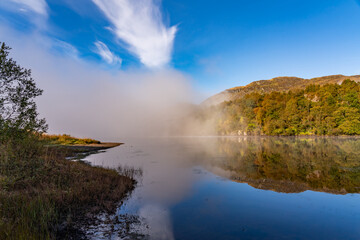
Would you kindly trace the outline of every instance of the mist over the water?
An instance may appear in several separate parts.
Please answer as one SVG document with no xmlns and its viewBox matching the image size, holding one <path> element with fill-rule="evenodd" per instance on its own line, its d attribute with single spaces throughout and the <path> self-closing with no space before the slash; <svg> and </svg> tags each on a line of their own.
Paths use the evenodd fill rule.
<svg viewBox="0 0 360 240">
<path fill-rule="evenodd" d="M 138 137 L 149 136 L 168 136 L 170 127 L 182 113 L 187 111 L 185 105 L 193 102 L 196 95 L 187 76 L 178 71 L 171 69 L 165 69 L 153 71 L 149 71 L 142 69 L 133 69 L 125 71 L 118 70 L 110 73 L 103 66 L 85 62 L 76 57 L 76 51 L 69 49 L 68 55 L 61 55 L 53 51 L 51 43 L 46 41 L 35 33 L 26 37 L 21 33 L 10 30 L 4 26 L 0 26 L 0 34 L 5 42 L 12 48 L 11 55 L 20 65 L 32 69 L 32 75 L 39 87 L 44 90 L 44 94 L 38 100 L 38 106 L 41 116 L 46 118 L 49 125 L 49 133 L 61 134 L 66 133 L 81 137 L 90 137 L 108 141 L 114 141 L 120 138 L 132 136 Z"/>
</svg>

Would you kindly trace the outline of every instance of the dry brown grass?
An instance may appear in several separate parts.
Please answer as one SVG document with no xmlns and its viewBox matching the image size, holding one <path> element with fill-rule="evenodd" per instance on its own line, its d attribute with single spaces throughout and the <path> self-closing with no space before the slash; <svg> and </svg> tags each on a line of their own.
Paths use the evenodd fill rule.
<svg viewBox="0 0 360 240">
<path fill-rule="evenodd" d="M 117 171 L 98 167 L 93 167 L 84 163 L 65 160 L 65 157 L 73 155 L 73 150 L 61 147 L 44 147 L 43 143 L 28 141 L 28 146 L 24 147 L 23 143 L 19 144 L 19 149 L 14 149 L 4 144 L 0 147 L 1 166 L 0 171 L 0 239 L 46 239 L 65 238 L 67 234 L 73 234 L 71 228 L 72 223 L 83 219 L 85 215 L 97 214 L 101 212 L 114 212 L 119 203 L 134 186 L 135 181 L 127 176 L 120 176 Z"/>
</svg>

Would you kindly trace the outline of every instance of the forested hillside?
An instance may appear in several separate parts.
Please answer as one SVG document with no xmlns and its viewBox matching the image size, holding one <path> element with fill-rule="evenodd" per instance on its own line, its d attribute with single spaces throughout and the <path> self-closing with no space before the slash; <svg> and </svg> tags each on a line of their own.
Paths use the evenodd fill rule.
<svg viewBox="0 0 360 240">
<path fill-rule="evenodd" d="M 223 135 L 356 135 L 360 134 L 360 84 L 351 80 L 345 80 L 341 84 L 309 85 L 305 89 L 285 92 L 281 92 L 259 93 L 255 92 L 247 94 L 244 97 L 231 101 L 224 102 L 211 110 L 216 113 L 216 130 L 218 134 Z"/>
</svg>

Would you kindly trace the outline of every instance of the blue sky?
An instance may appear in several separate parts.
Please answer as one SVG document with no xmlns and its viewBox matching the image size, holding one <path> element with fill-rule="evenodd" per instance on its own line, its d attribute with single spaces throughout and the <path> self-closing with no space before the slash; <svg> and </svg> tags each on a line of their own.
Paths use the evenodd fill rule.
<svg viewBox="0 0 360 240">
<path fill-rule="evenodd" d="M 213 0 L 77 0 L 5 0 L 0 3 L 0 23 L 27 34 L 35 32 L 52 42 L 52 50 L 54 54 L 66 54 L 93 63 L 98 63 L 99 67 L 109 72 L 120 71 L 154 71 L 165 68 L 175 69 L 191 77 L 194 87 L 210 94 L 218 92 L 231 87 L 248 84 L 252 81 L 280 76 L 314 77 L 335 74 L 351 75 L 360 73 L 360 6 L 357 0 L 227 0 L 221 1 Z"/>
</svg>

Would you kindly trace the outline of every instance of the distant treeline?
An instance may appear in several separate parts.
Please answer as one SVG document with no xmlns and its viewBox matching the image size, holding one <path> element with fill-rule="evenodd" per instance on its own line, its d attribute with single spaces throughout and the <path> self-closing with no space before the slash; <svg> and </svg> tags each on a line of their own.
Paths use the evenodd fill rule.
<svg viewBox="0 0 360 240">
<path fill-rule="evenodd" d="M 251 93 L 238 100 L 226 102 L 221 104 L 214 109 L 218 114 L 216 114 L 216 130 L 218 134 L 223 135 L 356 135 L 360 134 L 360 84 L 350 80 L 344 80 L 342 84 L 310 85 L 306 89 L 286 92 L 258 93 Z"/>
</svg>

